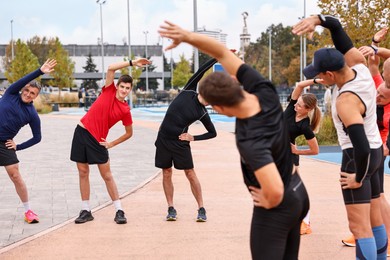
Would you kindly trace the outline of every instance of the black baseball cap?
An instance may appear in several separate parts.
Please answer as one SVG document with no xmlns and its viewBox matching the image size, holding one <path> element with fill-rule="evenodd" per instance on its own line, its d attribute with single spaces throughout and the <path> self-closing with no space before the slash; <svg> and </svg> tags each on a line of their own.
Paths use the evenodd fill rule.
<svg viewBox="0 0 390 260">
<path fill-rule="evenodd" d="M 337 71 L 344 67 L 345 63 L 344 55 L 341 52 L 334 48 L 321 48 L 314 53 L 314 57 L 312 63 L 303 69 L 303 73 L 306 78 L 312 78 L 316 77 L 319 73 L 329 71 Z"/>
</svg>

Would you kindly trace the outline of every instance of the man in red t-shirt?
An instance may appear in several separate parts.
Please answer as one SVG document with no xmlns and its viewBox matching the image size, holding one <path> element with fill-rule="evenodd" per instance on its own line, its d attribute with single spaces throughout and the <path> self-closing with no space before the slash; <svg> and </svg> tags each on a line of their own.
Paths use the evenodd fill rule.
<svg viewBox="0 0 390 260">
<path fill-rule="evenodd" d="M 116 184 L 112 175 L 110 168 L 108 149 L 113 147 L 125 141 L 131 137 L 133 133 L 132 124 L 133 123 L 130 109 L 125 99 L 131 91 L 133 79 L 128 75 L 122 75 L 119 79 L 116 85 L 114 85 L 114 79 L 115 71 L 130 66 L 141 66 L 152 63 L 144 57 L 136 60 L 127 62 L 120 62 L 112 64 L 108 67 L 105 84 L 100 95 L 90 108 L 86 115 L 82 118 L 75 130 L 73 138 L 70 159 L 76 162 L 79 173 L 80 189 L 82 201 L 82 208 L 79 216 L 75 221 L 76 224 L 84 223 L 93 220 L 89 203 L 90 196 L 89 167 L 90 164 L 97 164 L 101 175 L 105 183 L 109 194 L 114 204 L 116 210 L 116 214 L 114 220 L 117 224 L 126 224 L 127 220 L 122 209 Z M 110 128 L 121 120 L 126 132 L 118 138 L 110 142 L 106 140 Z"/>
</svg>

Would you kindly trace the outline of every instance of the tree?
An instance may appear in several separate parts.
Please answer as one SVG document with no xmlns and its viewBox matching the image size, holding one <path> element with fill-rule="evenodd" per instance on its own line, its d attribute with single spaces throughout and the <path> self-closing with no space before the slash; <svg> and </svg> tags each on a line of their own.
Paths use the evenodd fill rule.
<svg viewBox="0 0 390 260">
<path fill-rule="evenodd" d="M 5 76 L 10 83 L 12 83 L 18 80 L 27 74 L 37 69 L 40 65 L 37 58 L 31 51 L 25 43 L 18 39 L 15 45 L 15 56 L 14 58 L 5 72 Z"/>
<path fill-rule="evenodd" d="M 57 64 L 55 70 L 51 74 L 54 79 L 50 80 L 50 84 L 59 87 L 59 99 L 61 96 L 61 89 L 67 87 L 73 86 L 73 82 L 74 64 L 69 57 L 68 53 L 63 47 L 61 43 L 57 37 L 54 44 L 54 48 L 49 51 L 49 57 L 57 60 Z"/>
<path fill-rule="evenodd" d="M 180 55 L 180 60 L 177 64 L 176 67 L 173 72 L 173 78 L 172 83 L 175 88 L 180 88 L 184 87 L 192 75 L 191 71 L 191 67 L 189 61 L 185 59 L 184 54 L 182 55 Z"/>
<path fill-rule="evenodd" d="M 87 55 L 86 66 L 83 67 L 85 73 L 95 73 L 99 71 L 96 68 L 96 64 L 94 64 L 92 57 L 90 52 L 88 56 Z M 86 79 L 85 81 L 84 79 L 81 85 L 86 91 L 89 89 L 95 89 L 95 91 L 97 91 L 99 86 L 98 87 L 97 80 L 95 79 Z"/>
<path fill-rule="evenodd" d="M 38 36 L 34 36 L 34 37 L 28 40 L 27 39 L 27 44 L 30 49 L 38 58 L 39 63 L 42 64 L 47 60 L 49 53 L 50 49 L 54 47 L 55 39 L 51 38 L 52 39 L 48 39 L 45 37 L 41 38 Z"/>
<path fill-rule="evenodd" d="M 317 2 L 322 14 L 328 14 L 336 16 L 339 18 L 341 23 L 353 42 L 355 46 L 359 46 L 371 44 L 371 39 L 374 33 L 385 26 L 390 25 L 390 2 L 387 0 L 348 0 L 350 1 L 342 0 L 321 0 Z M 324 30 L 324 35 L 321 34 L 321 47 L 332 45 L 332 42 L 328 30 Z M 384 44 L 389 44 L 390 40 L 388 37 Z"/>
</svg>

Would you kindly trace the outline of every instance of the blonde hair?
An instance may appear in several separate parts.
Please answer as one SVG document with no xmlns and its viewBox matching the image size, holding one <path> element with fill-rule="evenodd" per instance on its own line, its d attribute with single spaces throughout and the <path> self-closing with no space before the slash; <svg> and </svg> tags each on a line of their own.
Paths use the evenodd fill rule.
<svg viewBox="0 0 390 260">
<path fill-rule="evenodd" d="M 317 104 L 317 99 L 315 95 L 311 93 L 306 93 L 308 94 L 304 94 L 301 96 L 305 106 L 308 109 L 310 109 L 310 112 L 308 114 L 310 121 L 310 126 L 313 132 L 317 133 L 318 132 L 321 119 L 321 113 L 320 109 Z"/>
</svg>

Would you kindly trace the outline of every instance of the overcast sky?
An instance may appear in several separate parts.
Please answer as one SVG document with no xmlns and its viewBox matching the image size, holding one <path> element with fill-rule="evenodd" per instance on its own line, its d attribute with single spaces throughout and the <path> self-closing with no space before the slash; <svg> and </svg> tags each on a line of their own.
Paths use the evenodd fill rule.
<svg viewBox="0 0 390 260">
<path fill-rule="evenodd" d="M 58 36 L 63 44 L 96 44 L 101 34 L 100 13 L 100 7 L 95 0 L 1 0 L 2 15 L 0 17 L 0 44 L 7 44 L 11 38 L 11 21 L 12 19 L 13 39 L 29 40 L 33 35 L 52 37 Z M 239 49 L 239 36 L 242 32 L 243 22 L 242 13 L 246 11 L 249 15 L 246 22 L 253 43 L 268 26 L 281 23 L 285 26 L 295 24 L 300 16 L 304 16 L 304 3 L 306 3 L 306 15 L 319 13 L 319 9 L 316 5 L 317 0 L 197 0 L 198 27 L 204 27 L 209 30 L 218 29 L 227 34 L 227 44 L 229 48 Z M 130 0 L 130 40 L 132 45 L 145 45 L 145 31 L 147 31 L 147 44 L 156 44 L 160 41 L 157 30 L 164 20 L 169 20 L 189 30 L 194 30 L 193 21 L 193 0 Z M 106 0 L 106 4 L 102 5 L 103 21 L 103 41 L 112 44 L 121 44 L 128 41 L 128 23 L 127 0 Z M 187 45 L 175 49 L 172 54 L 175 60 L 184 53 L 188 60 L 192 49 Z M 164 46 L 168 46 L 168 40 L 163 41 Z"/>
</svg>

